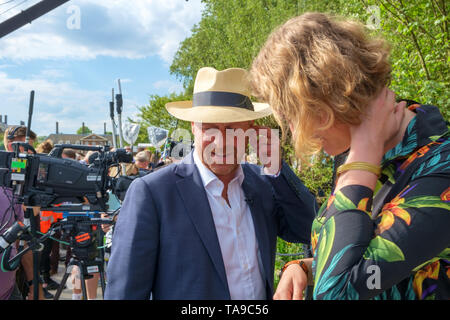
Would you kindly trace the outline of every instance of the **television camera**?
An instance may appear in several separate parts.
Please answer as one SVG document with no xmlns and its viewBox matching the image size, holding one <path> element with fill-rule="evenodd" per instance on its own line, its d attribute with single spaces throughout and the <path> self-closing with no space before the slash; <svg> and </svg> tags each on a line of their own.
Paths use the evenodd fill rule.
<svg viewBox="0 0 450 320">
<path fill-rule="evenodd" d="M 2 271 L 10 271 L 17 268 L 21 257 L 29 250 L 39 250 L 43 242 L 59 230 L 70 240 L 69 244 L 72 249 L 73 255 L 70 265 L 79 265 L 81 272 L 85 277 L 89 277 L 88 269 L 97 268 L 102 273 L 102 263 L 96 258 L 97 242 L 95 230 L 102 224 L 113 224 L 113 218 L 101 218 L 102 213 L 112 214 L 108 210 L 108 204 L 109 192 L 116 193 L 116 186 L 122 177 L 109 177 L 109 169 L 122 163 L 132 163 L 132 155 L 124 149 L 119 149 L 111 151 L 108 145 L 101 147 L 66 144 L 56 145 L 49 155 L 39 154 L 28 143 L 15 141 L 12 145 L 14 152 L 0 151 L 0 188 L 12 191 L 11 204 L 22 204 L 28 207 L 39 207 L 42 212 L 51 212 L 52 227 L 44 233 L 36 231 L 37 227 L 33 223 L 32 212 L 25 216 L 24 223 L 17 221 L 5 232 L 0 232 L 0 254 L 5 251 L 1 263 Z M 62 152 L 65 148 L 87 151 L 94 151 L 96 156 L 92 157 L 92 163 L 85 165 L 71 159 L 61 158 Z M 27 241 L 28 247 L 19 252 L 15 257 L 10 258 L 12 244 L 18 239 Z M 58 289 L 57 298 L 60 293 Z"/>
</svg>

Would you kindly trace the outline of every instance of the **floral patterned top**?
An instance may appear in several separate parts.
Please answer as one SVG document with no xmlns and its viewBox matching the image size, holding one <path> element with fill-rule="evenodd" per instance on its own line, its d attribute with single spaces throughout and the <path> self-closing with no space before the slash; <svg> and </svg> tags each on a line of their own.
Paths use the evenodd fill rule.
<svg viewBox="0 0 450 320">
<path fill-rule="evenodd" d="M 358 185 L 347 186 L 332 194 L 319 211 L 312 227 L 311 243 L 314 256 L 313 264 L 314 286 L 313 299 L 450 299 L 450 139 L 447 125 L 436 107 L 416 104 L 408 107 L 417 113 L 409 124 L 402 142 L 385 154 L 382 161 L 382 174 L 374 191 L 366 187 Z M 403 174 L 409 165 L 414 169 L 407 178 Z M 425 157 L 417 167 L 412 166 L 419 157 Z M 385 185 L 390 185 L 391 189 L 386 192 L 382 191 Z M 373 210 L 377 201 L 379 202 L 379 210 Z M 384 193 L 379 201 L 378 194 Z"/>
</svg>

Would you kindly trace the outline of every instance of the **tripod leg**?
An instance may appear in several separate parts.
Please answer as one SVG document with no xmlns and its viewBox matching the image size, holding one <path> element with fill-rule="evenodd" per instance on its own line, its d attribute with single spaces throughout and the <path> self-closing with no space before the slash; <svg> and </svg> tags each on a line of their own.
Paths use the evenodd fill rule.
<svg viewBox="0 0 450 320">
<path fill-rule="evenodd" d="M 102 265 L 99 266 L 100 271 L 99 274 L 100 272 L 100 277 L 102 292 L 102 298 L 104 298 L 105 288 L 105 277 L 104 270 Z"/>
<path fill-rule="evenodd" d="M 80 276 L 82 292 L 83 296 L 83 300 L 88 300 L 88 298 L 87 293 L 85 280 L 84 273 L 85 268 L 83 263 L 80 262 L 79 266 L 80 270 Z"/>
<path fill-rule="evenodd" d="M 38 251 L 33 250 L 32 254 L 33 260 L 33 300 L 39 300 L 39 290 L 40 278 L 39 265 L 39 261 L 40 255 Z"/>
<path fill-rule="evenodd" d="M 33 300 L 39 300 L 39 295 L 40 273 L 40 263 L 39 265 L 40 258 L 40 254 L 38 249 L 32 249 L 33 269 Z M 36 232 L 38 223 L 37 219 L 39 219 L 39 215 L 35 216 L 32 207 L 27 207 L 24 213 L 24 219 L 29 223 L 32 235 L 36 238 Z"/>
<path fill-rule="evenodd" d="M 71 273 L 69 270 L 71 270 L 70 267 L 70 265 L 69 264 L 66 268 L 66 270 L 59 287 L 54 297 L 54 300 L 58 300 L 60 296 L 67 281 L 67 280 Z"/>
</svg>

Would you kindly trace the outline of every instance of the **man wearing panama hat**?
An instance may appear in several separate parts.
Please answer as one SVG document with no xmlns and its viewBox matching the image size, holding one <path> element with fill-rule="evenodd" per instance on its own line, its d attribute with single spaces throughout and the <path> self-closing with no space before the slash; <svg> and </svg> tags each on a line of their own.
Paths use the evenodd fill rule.
<svg viewBox="0 0 450 320">
<path fill-rule="evenodd" d="M 234 68 L 218 71 L 212 68 L 203 68 L 198 71 L 194 87 L 193 101 L 169 102 L 165 108 L 176 118 L 191 122 L 195 148 L 179 163 L 168 166 L 133 182 L 127 192 L 115 230 L 111 256 L 107 271 L 108 279 L 105 299 L 234 299 L 271 299 L 273 292 L 273 278 L 277 235 L 289 242 L 309 243 L 311 225 L 316 207 L 315 199 L 285 163 L 281 161 L 277 135 L 254 125 L 254 120 L 272 114 L 269 104 L 251 102 L 248 74 L 244 69 Z M 253 144 L 258 151 L 265 149 L 261 161 L 264 165 L 264 171 L 258 166 L 241 161 L 245 153 L 245 146 L 252 138 L 250 132 L 256 133 L 259 140 L 253 139 Z M 266 145 L 262 149 L 260 141 L 265 141 Z"/>
</svg>

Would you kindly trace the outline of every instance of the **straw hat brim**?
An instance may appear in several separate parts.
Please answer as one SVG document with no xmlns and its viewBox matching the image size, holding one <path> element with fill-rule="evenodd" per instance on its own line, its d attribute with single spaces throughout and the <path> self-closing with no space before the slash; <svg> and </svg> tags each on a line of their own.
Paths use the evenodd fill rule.
<svg viewBox="0 0 450 320">
<path fill-rule="evenodd" d="M 254 120 L 268 116 L 272 114 L 272 110 L 269 105 L 270 104 L 253 102 L 252 103 L 254 107 L 254 111 L 243 108 L 220 106 L 200 106 L 192 107 L 192 101 L 177 101 L 168 103 L 165 106 L 168 112 L 173 116 L 179 119 L 191 122 L 214 123 L 223 123 L 238 122 Z"/>
</svg>

